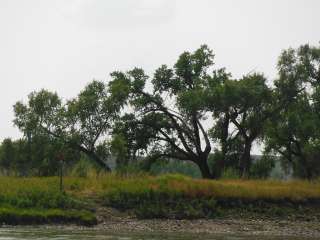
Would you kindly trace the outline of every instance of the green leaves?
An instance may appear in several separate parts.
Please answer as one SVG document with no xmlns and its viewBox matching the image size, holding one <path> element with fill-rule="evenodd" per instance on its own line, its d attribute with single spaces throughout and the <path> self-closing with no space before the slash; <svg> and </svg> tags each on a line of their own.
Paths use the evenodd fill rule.
<svg viewBox="0 0 320 240">
<path fill-rule="evenodd" d="M 118 101 L 114 102 L 110 95 L 105 83 L 97 81 L 91 81 L 77 97 L 70 100 L 63 104 L 57 94 L 44 90 L 30 94 L 28 100 L 27 105 L 19 102 L 14 106 L 15 114 L 15 124 L 28 136 L 40 133 L 54 138 L 60 141 L 65 145 L 81 151 L 88 155 L 101 165 L 105 164 L 105 158 L 101 159 L 97 151 L 97 147 L 102 138 L 110 131 L 112 123 L 115 119 L 122 105 Z"/>
<path fill-rule="evenodd" d="M 209 67 L 213 65 L 213 60 L 214 56 L 211 49 L 209 49 L 207 45 L 203 45 L 193 53 L 187 52 L 183 52 L 185 53 L 181 54 L 178 60 L 174 66 L 175 70 L 175 74 L 179 77 L 184 84 L 182 85 L 186 86 L 191 87 L 194 85 L 194 80 L 201 77 L 205 76 L 207 74 L 206 72 Z"/>
<path fill-rule="evenodd" d="M 267 150 L 272 150 L 282 155 L 283 159 L 293 168 L 294 172 L 297 176 L 311 178 L 320 173 L 320 162 L 314 159 L 319 159 L 319 152 L 313 147 L 314 143 L 318 141 L 320 134 L 319 122 L 320 118 L 318 105 L 319 101 L 320 71 L 320 47 L 314 47 L 307 45 L 303 45 L 297 49 L 290 49 L 283 51 L 279 59 L 278 65 L 279 69 L 279 78 L 275 83 L 276 86 L 275 93 L 277 100 L 276 104 L 285 103 L 285 107 L 278 114 L 276 119 L 267 125 L 267 135 L 266 140 Z"/>
<path fill-rule="evenodd" d="M 171 94 L 175 94 L 181 90 L 181 86 L 179 81 L 174 75 L 173 70 L 168 68 L 166 65 L 163 65 L 155 71 L 154 77 L 152 80 L 153 87 L 155 92 L 163 93 L 164 92 L 168 92 Z"/>
<path fill-rule="evenodd" d="M 61 101 L 57 94 L 50 92 L 43 89 L 38 92 L 32 92 L 28 97 L 28 104 L 23 104 L 22 102 L 18 102 L 14 105 L 14 109 L 15 115 L 14 124 L 20 128 L 26 135 L 32 132 L 37 131 L 44 131 L 43 126 L 48 129 L 54 128 L 60 119 L 61 107 Z"/>
<path fill-rule="evenodd" d="M 192 89 L 184 91 L 177 95 L 177 98 L 178 106 L 181 110 L 187 112 L 185 113 L 190 114 L 193 112 L 201 112 L 207 109 L 207 103 L 208 99 L 206 90 L 199 88 L 194 88 L 196 89 Z"/>
<path fill-rule="evenodd" d="M 108 156 L 111 148 L 116 149 L 122 159 L 131 160 L 135 159 L 140 155 L 150 154 L 166 158 L 192 161 L 198 165 L 204 177 L 213 177 L 213 172 L 209 170 L 207 162 L 213 144 L 217 144 L 222 156 L 221 167 L 225 166 L 225 161 L 232 155 L 237 166 L 246 163 L 249 170 L 251 148 L 253 143 L 265 136 L 267 148 L 301 157 L 307 162 L 311 146 L 320 136 L 319 120 L 320 116 L 320 48 L 304 45 L 297 49 L 284 50 L 278 61 L 279 76 L 272 87 L 268 85 L 266 77 L 260 73 L 252 73 L 235 80 L 224 68 L 214 69 L 214 53 L 205 44 L 194 51 L 182 53 L 172 67 L 163 65 L 158 68 L 150 81 L 148 75 L 139 67 L 126 72 L 116 71 L 111 74 L 111 82 L 91 81 L 76 97 L 64 102 L 54 93 L 44 90 L 30 94 L 27 103 L 17 102 L 14 107 L 15 115 L 14 123 L 28 136 L 37 133 L 46 134 L 85 153 L 93 159 L 103 163 Z M 208 138 L 211 127 L 211 139 Z"/>
<path fill-rule="evenodd" d="M 109 93 L 110 91 L 112 101 L 116 103 L 125 103 L 127 100 L 129 96 L 131 87 L 131 82 L 129 78 L 124 73 L 120 72 L 114 72 L 110 74 L 112 79 L 109 83 L 108 85 Z"/>
</svg>

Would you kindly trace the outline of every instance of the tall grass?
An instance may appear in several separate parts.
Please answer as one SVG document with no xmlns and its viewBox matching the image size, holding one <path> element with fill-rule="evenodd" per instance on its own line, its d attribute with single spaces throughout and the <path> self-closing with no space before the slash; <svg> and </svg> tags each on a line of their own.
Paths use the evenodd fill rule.
<svg viewBox="0 0 320 240">
<path fill-rule="evenodd" d="M 121 210 L 132 210 L 138 217 L 145 218 L 187 218 L 214 217 L 221 214 L 221 208 L 224 211 L 230 207 L 234 209 L 240 209 L 249 212 L 266 211 L 273 216 L 274 212 L 285 214 L 287 206 L 291 210 L 297 206 L 309 206 L 316 203 L 319 208 L 320 192 L 320 182 L 294 181 L 287 182 L 264 180 L 206 180 L 194 179 L 180 175 L 165 175 L 156 177 L 152 177 L 147 175 L 133 176 L 119 176 L 112 174 L 98 177 L 94 179 L 82 180 L 78 180 L 78 187 L 77 191 L 73 191 L 74 194 L 88 195 L 92 194 L 101 199 L 105 205 L 117 208 Z"/>
<path fill-rule="evenodd" d="M 68 210 L 81 209 L 85 206 L 84 201 L 93 201 L 97 200 L 103 204 L 121 209 L 134 209 L 136 214 L 145 217 L 168 217 L 172 216 L 184 218 L 213 216 L 217 213 L 216 209 L 227 203 L 253 204 L 258 202 L 261 207 L 261 202 L 274 204 L 294 203 L 303 204 L 316 203 L 319 208 L 320 200 L 320 181 L 310 182 L 299 180 L 288 181 L 288 182 L 269 180 L 212 180 L 194 179 L 181 175 L 164 175 L 155 177 L 146 174 L 132 175 L 119 175 L 114 174 L 92 174 L 88 177 L 64 177 L 64 187 L 66 194 L 59 192 L 59 181 L 57 177 L 43 178 L 26 178 L 0 177 L 0 208 L 19 208 L 24 209 L 28 208 L 45 210 L 60 209 Z"/>
<path fill-rule="evenodd" d="M 320 199 L 320 180 L 311 182 L 300 180 L 285 181 L 265 180 L 212 180 L 194 179 L 181 175 L 164 175 L 156 177 L 150 176 L 146 174 L 134 175 L 100 174 L 102 175 L 93 175 L 87 178 L 75 177 L 64 177 L 64 188 L 70 196 L 84 197 L 89 196 L 99 196 L 114 192 L 129 192 L 136 193 L 148 191 L 175 193 L 191 197 L 213 197 L 217 199 L 222 198 L 261 199 L 286 199 L 296 201 L 312 199 Z M 68 202 L 61 203 L 57 202 L 50 202 L 50 199 L 59 199 L 62 195 L 59 190 L 59 179 L 55 177 L 38 178 L 40 177 L 28 178 L 0 177 L 0 204 L 16 198 L 32 200 L 34 206 L 39 205 L 39 207 L 68 207 Z"/>
<path fill-rule="evenodd" d="M 320 180 L 311 182 L 300 180 L 285 181 L 267 180 L 212 180 L 194 179 L 180 175 L 164 175 L 156 177 L 143 174 L 139 175 L 131 175 L 121 176 L 114 174 L 108 174 L 87 178 L 66 178 L 66 188 L 68 192 L 78 195 L 86 196 L 91 194 L 96 195 L 106 194 L 116 192 L 127 192 L 136 193 L 149 191 L 158 192 L 176 193 L 191 197 L 213 197 L 217 199 L 237 198 L 242 199 L 265 199 L 275 200 L 280 199 L 296 201 L 301 201 L 311 199 L 320 199 Z"/>
<path fill-rule="evenodd" d="M 84 209 L 85 203 L 69 194 L 67 194 L 60 192 L 59 185 L 59 179 L 55 177 L 41 178 L 28 178 L 6 177 L 0 177 L 0 222 L 8 224 L 17 224 L 50 223 L 54 222 L 63 223 L 68 222 L 91 225 L 96 223 L 96 219 L 93 213 Z"/>
</svg>

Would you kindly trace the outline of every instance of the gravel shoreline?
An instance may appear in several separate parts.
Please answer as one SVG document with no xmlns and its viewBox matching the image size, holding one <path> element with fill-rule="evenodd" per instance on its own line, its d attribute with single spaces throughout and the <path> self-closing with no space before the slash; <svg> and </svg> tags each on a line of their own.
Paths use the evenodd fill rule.
<svg viewBox="0 0 320 240">
<path fill-rule="evenodd" d="M 120 212 L 114 209 L 101 207 L 96 211 L 98 223 L 97 225 L 90 227 L 68 224 L 64 225 L 56 224 L 34 225 L 29 227 L 33 228 L 59 229 L 69 231 L 95 231 L 108 232 L 116 234 L 126 233 L 139 234 L 141 233 L 146 234 L 158 233 L 175 234 L 198 234 L 219 235 L 252 236 L 285 237 L 291 237 L 295 239 L 309 238 L 314 239 L 320 239 L 320 224 L 319 220 L 307 220 L 303 219 L 299 220 L 267 219 L 250 218 L 252 219 L 243 218 L 207 219 L 185 220 L 163 219 L 139 219 L 126 213 Z M 2 227 L 10 227 L 3 224 Z"/>
<path fill-rule="evenodd" d="M 296 236 L 318 238 L 320 239 L 320 223 L 318 220 L 312 221 L 301 220 L 259 219 L 234 219 L 230 218 L 224 219 L 208 219 L 186 220 L 162 219 L 150 219 L 142 220 L 117 211 L 113 209 L 102 208 L 97 211 L 98 225 L 93 227 L 93 229 L 117 232 L 148 232 L 185 233 L 220 234 L 240 234 L 257 235 L 280 236 Z"/>
<path fill-rule="evenodd" d="M 133 235 L 142 234 L 166 234 L 164 235 L 173 234 L 177 235 L 181 234 L 183 236 L 187 234 L 198 236 L 248 236 L 248 239 L 257 239 L 253 237 L 274 237 L 277 239 L 320 239 L 320 226 L 319 222 L 294 221 L 287 221 L 283 220 L 279 221 L 265 220 L 212 220 L 203 219 L 195 220 L 172 220 L 152 219 L 148 220 L 126 219 L 127 220 L 115 221 L 110 221 L 102 222 L 97 225 L 92 227 L 88 227 L 76 225 L 46 225 L 24 226 L 28 228 L 45 229 L 56 231 L 59 230 L 70 232 L 77 232 L 81 231 L 88 232 L 104 232 L 114 234 L 128 234 L 132 233 Z M 1 226 L 6 228 L 11 226 Z M 15 226 L 12 228 L 19 227 L 19 226 Z"/>
<path fill-rule="evenodd" d="M 320 222 L 307 222 L 303 221 L 295 222 L 280 220 L 282 221 L 260 220 L 185 220 L 161 220 L 157 219 L 145 220 L 138 220 L 130 219 L 132 220 L 114 221 L 109 221 L 101 223 L 94 227 L 93 229 L 110 231 L 115 232 L 162 232 L 175 233 L 179 232 L 184 233 L 228 234 L 244 234 L 257 235 L 280 236 L 289 236 L 320 237 Z"/>
</svg>

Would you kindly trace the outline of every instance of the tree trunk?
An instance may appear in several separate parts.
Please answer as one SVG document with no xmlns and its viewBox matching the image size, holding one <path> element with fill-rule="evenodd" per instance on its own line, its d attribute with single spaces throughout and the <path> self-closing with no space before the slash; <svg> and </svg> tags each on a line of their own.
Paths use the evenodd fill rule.
<svg viewBox="0 0 320 240">
<path fill-rule="evenodd" d="M 226 157 L 228 150 L 228 142 L 229 130 L 229 126 L 230 118 L 228 113 L 226 113 L 223 121 L 222 128 L 221 145 L 221 155 L 222 153 L 221 159 L 219 163 L 220 171 L 221 172 L 220 175 L 225 169 Z"/>
<path fill-rule="evenodd" d="M 245 143 L 244 151 L 241 157 L 240 162 L 240 173 L 242 178 L 247 178 L 249 177 L 249 173 L 251 165 L 251 153 L 252 143 L 250 140 L 246 140 Z"/>
<path fill-rule="evenodd" d="M 210 171 L 207 160 L 209 158 L 200 157 L 202 158 L 199 158 L 196 162 L 196 163 L 198 166 L 200 170 L 202 177 L 202 178 L 207 179 L 214 179 L 216 178 Z"/>
<path fill-rule="evenodd" d="M 301 157 L 300 157 L 302 161 L 301 160 L 303 167 L 302 165 L 304 173 L 304 177 L 308 179 L 309 181 L 312 180 L 312 170 L 308 163 L 307 159 L 305 155 L 301 154 Z"/>
</svg>

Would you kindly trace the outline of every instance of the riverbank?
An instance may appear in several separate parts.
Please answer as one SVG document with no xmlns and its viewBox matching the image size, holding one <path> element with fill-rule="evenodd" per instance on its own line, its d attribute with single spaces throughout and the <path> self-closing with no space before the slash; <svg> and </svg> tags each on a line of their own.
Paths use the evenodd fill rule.
<svg viewBox="0 0 320 240">
<path fill-rule="evenodd" d="M 112 221 L 105 222 L 94 227 L 95 230 L 101 230 L 113 232 L 133 232 L 140 233 L 138 232 L 151 233 L 155 232 L 174 233 L 207 234 L 247 235 L 265 236 L 263 235 L 272 236 L 287 236 L 320 238 L 320 231 L 319 222 L 294 221 L 278 220 L 274 221 L 268 220 L 223 220 L 205 220 L 201 219 L 195 220 L 168 220 L 150 219 L 148 220 L 134 220 Z"/>
<path fill-rule="evenodd" d="M 213 240 L 211 239 L 220 240 L 232 239 L 243 240 L 284 240 L 282 239 L 291 240 L 314 240 L 319 239 L 319 235 L 312 234 L 309 230 L 308 234 L 295 234 L 283 232 L 277 232 L 280 234 L 275 234 L 275 231 L 261 231 L 259 230 L 251 233 L 242 231 L 238 232 L 232 231 L 220 231 L 218 227 L 214 233 L 197 232 L 199 233 L 184 231 L 171 231 L 161 230 L 151 231 L 147 230 L 143 231 L 124 231 L 121 229 L 115 229 L 117 230 L 102 228 L 81 228 L 77 226 L 51 226 L 30 226 L 4 227 L 0 229 L 0 239 L 12 239 L 17 240 L 36 239 L 57 239 L 72 240 L 76 239 L 80 240 L 95 239 L 113 239 L 142 240 L 140 239 L 167 240 L 194 240 L 198 239 L 205 240 Z M 228 226 L 233 227 L 235 226 L 227 222 Z M 193 228 L 198 226 L 192 225 Z"/>
<path fill-rule="evenodd" d="M 262 233 L 274 230 L 276 234 L 283 232 L 295 234 L 299 232 L 319 234 L 320 218 L 320 182 L 293 181 L 289 182 L 254 180 L 222 180 L 216 181 L 193 179 L 179 175 L 167 175 L 156 177 L 146 175 L 124 176 L 111 174 L 87 178 L 79 178 L 65 177 L 64 182 L 64 192 L 60 192 L 58 178 L 26 178 L 0 177 L 0 217 L 1 223 L 14 225 L 23 224 L 79 224 L 112 231 L 118 229 L 122 231 L 161 231 L 206 232 L 210 233 L 222 231 L 257 232 Z"/>
<path fill-rule="evenodd" d="M 160 236 L 165 235 L 188 236 L 191 240 L 191 236 L 197 237 L 202 239 L 207 235 L 209 240 L 212 235 L 215 240 L 217 236 L 234 236 L 238 239 L 255 239 L 254 236 L 259 237 L 266 237 L 274 239 L 295 239 L 299 240 L 304 239 L 320 239 L 320 229 L 319 222 L 299 221 L 275 220 L 243 219 L 220 219 L 210 220 L 206 219 L 188 220 L 156 219 L 146 219 L 148 220 L 122 218 L 120 219 L 110 219 L 92 227 L 88 227 L 70 224 L 64 225 L 40 225 L 26 226 L 32 230 L 39 228 L 43 230 L 65 231 L 69 233 L 83 231 L 87 233 L 89 232 L 93 234 L 98 233 L 126 234 L 127 235 L 145 235 L 154 236 L 154 234 Z M 18 226 L 2 226 L 6 228 L 15 228 Z M 250 238 L 240 238 L 240 237 L 250 236 Z"/>
<path fill-rule="evenodd" d="M 194 219 L 190 220 L 184 219 L 139 219 L 136 217 L 115 209 L 102 207 L 97 210 L 98 225 L 92 227 L 92 230 L 105 231 L 116 233 L 126 232 L 139 233 L 160 233 L 203 234 L 212 234 L 233 235 L 237 236 L 241 235 L 260 236 L 283 236 L 320 238 L 320 211 L 314 212 L 308 215 L 296 215 L 296 218 L 292 219 L 288 218 L 288 216 L 276 217 L 277 216 L 270 217 L 254 215 L 227 215 L 214 219 Z"/>
</svg>

